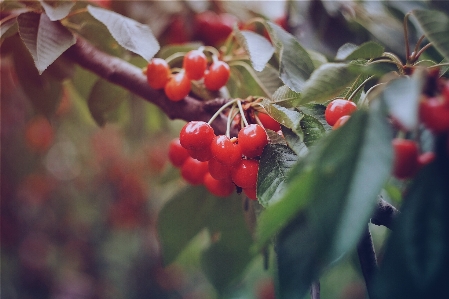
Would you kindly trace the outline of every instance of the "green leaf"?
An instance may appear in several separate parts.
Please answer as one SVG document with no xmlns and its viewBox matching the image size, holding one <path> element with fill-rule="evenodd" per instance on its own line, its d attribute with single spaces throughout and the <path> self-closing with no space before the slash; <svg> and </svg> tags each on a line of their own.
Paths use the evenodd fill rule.
<svg viewBox="0 0 449 299">
<path fill-rule="evenodd" d="M 279 232 L 282 231 L 278 239 L 279 280 L 281 284 L 281 298 L 301 297 L 307 292 L 311 282 L 332 262 L 355 247 L 359 237 L 369 220 L 378 195 L 389 176 L 392 161 L 391 134 L 384 110 L 377 101 L 370 111 L 360 110 L 353 114 L 346 124 L 319 141 L 308 154 L 293 167 L 288 174 L 286 193 L 280 201 L 268 207 L 259 219 L 257 234 L 257 245 L 262 246 Z"/>
<path fill-rule="evenodd" d="M 287 32 L 278 25 L 271 22 L 267 22 L 268 30 L 270 37 L 276 48 L 276 53 L 280 61 L 280 67 L 279 71 L 280 77 L 284 83 L 290 87 L 294 92 L 301 92 L 305 82 L 310 76 L 315 68 L 312 60 L 307 52 L 299 43 L 294 36 Z"/>
<path fill-rule="evenodd" d="M 92 89 L 88 101 L 88 106 L 92 116 L 96 122 L 99 126 L 103 126 L 107 121 L 112 121 L 115 117 L 114 113 L 120 106 L 123 102 L 128 92 L 124 89 L 103 79 L 99 79 L 95 84 Z"/>
<path fill-rule="evenodd" d="M 385 255 L 378 276 L 375 280 L 374 287 L 375 298 L 407 298 L 411 299 L 426 298 L 439 298 L 449 293 L 449 285 L 446 280 L 449 275 L 449 220 L 447 216 L 449 212 L 449 164 L 445 142 L 442 142 L 439 146 L 441 150 L 436 159 L 420 171 L 413 180 L 405 194 L 404 203 L 401 209 L 401 214 L 397 220 L 387 243 Z"/>
<path fill-rule="evenodd" d="M 303 134 L 303 141 L 306 145 L 308 147 L 312 146 L 315 142 L 325 135 L 326 131 L 326 129 L 322 123 L 315 117 L 311 115 L 307 114 L 303 114 L 300 124 Z"/>
<path fill-rule="evenodd" d="M 15 44 L 13 54 L 15 69 L 20 84 L 27 97 L 33 105 L 36 110 L 48 117 L 52 116 L 56 110 L 62 94 L 62 82 L 53 77 L 48 71 L 40 75 L 35 67 L 33 67 L 33 59 L 21 40 L 17 37 L 12 37 L 8 40 L 14 41 Z"/>
<path fill-rule="evenodd" d="M 17 33 L 18 31 L 18 27 L 17 23 L 16 18 L 13 18 L 1 24 L 0 31 L 0 42 L 3 42 L 4 39 Z"/>
<path fill-rule="evenodd" d="M 270 116 L 274 118 L 278 122 L 282 125 L 288 128 L 293 130 L 298 135 L 302 133 L 300 123 L 302 116 L 298 111 L 291 109 L 286 108 L 270 102 L 266 100 L 262 102 L 262 104 Z"/>
<path fill-rule="evenodd" d="M 60 20 L 66 17 L 70 12 L 75 3 L 74 1 L 58 1 L 40 0 L 40 2 L 45 11 L 45 12 L 51 21 L 55 21 Z"/>
<path fill-rule="evenodd" d="M 312 60 L 314 66 L 314 70 L 315 69 L 319 67 L 323 64 L 327 63 L 328 61 L 325 55 L 324 55 L 319 52 L 311 50 L 308 49 L 307 52 Z"/>
<path fill-rule="evenodd" d="M 249 61 L 234 61 L 229 63 L 231 70 L 231 77 L 226 85 L 232 98 L 245 98 L 249 96 L 262 97 L 271 97 L 271 90 L 267 89 L 261 77 L 269 75 L 269 78 L 273 78 L 276 83 L 277 77 L 273 77 L 274 73 L 267 73 L 270 72 L 269 68 L 265 68 L 263 72 L 257 72 L 250 66 Z M 268 77 L 263 80 L 267 81 Z"/>
<path fill-rule="evenodd" d="M 274 52 L 274 48 L 270 42 L 264 37 L 258 34 L 251 31 L 243 30 L 239 30 L 237 26 L 233 28 L 235 35 L 240 45 L 242 45 L 246 52 L 249 54 L 252 65 L 255 70 L 261 72 L 265 67 L 265 66 L 272 56 Z"/>
<path fill-rule="evenodd" d="M 300 134 L 297 134 L 292 130 L 285 127 L 281 127 L 283 135 L 285 139 L 287 145 L 295 152 L 298 157 L 302 157 L 306 155 L 308 151 L 308 149 L 306 145 L 303 141 L 304 137 L 303 138 L 304 133 Z"/>
<path fill-rule="evenodd" d="M 252 238 L 246 226 L 241 201 L 241 197 L 236 194 L 227 198 L 218 198 L 213 196 L 203 187 L 187 187 L 170 200 L 162 209 L 159 214 L 157 227 L 162 248 L 164 264 L 171 264 L 195 236 L 206 227 L 214 237 L 215 242 L 203 252 L 202 261 L 202 268 L 209 279 L 219 292 L 223 292 L 227 287 L 241 275 L 254 256 L 248 249 L 252 243 Z M 215 240 L 218 235 L 219 239 Z"/>
<path fill-rule="evenodd" d="M 257 188 L 257 196 L 262 206 L 266 207 L 275 202 L 281 198 L 285 187 L 284 184 L 288 172 L 296 162 L 298 158 L 296 154 L 286 145 L 274 144 L 268 144 L 264 149 L 260 162 L 259 167 Z"/>
<path fill-rule="evenodd" d="M 332 99 L 345 89 L 345 87 L 352 83 L 358 75 L 350 71 L 347 64 L 339 63 L 328 63 L 323 65 L 313 72 L 313 73 L 309 80 L 305 84 L 302 92 L 302 96 L 300 100 L 293 102 L 297 105 L 302 105 L 311 102 L 322 103 Z"/>
<path fill-rule="evenodd" d="M 447 59 L 449 59 L 449 17 L 444 13 L 440 11 L 430 10 L 414 10 L 412 13 L 416 18 L 419 24 L 422 28 L 426 36 L 436 49 Z"/>
<path fill-rule="evenodd" d="M 412 77 L 401 77 L 390 81 L 380 95 L 387 104 L 388 107 L 391 114 L 405 129 L 410 131 L 414 129 L 418 126 L 419 120 L 418 110 L 423 86 L 424 86 L 425 80 L 423 72 L 418 70 L 414 73 Z"/>
<path fill-rule="evenodd" d="M 345 44 L 338 49 L 336 56 L 336 60 L 347 60 L 368 59 L 372 59 L 380 57 L 384 52 L 384 47 L 377 43 L 370 41 L 359 46 L 349 43 Z"/>
<path fill-rule="evenodd" d="M 90 14 L 99 21 L 103 23 L 108 29 L 117 42 L 124 48 L 141 56 L 148 61 L 159 51 L 160 47 L 150 28 L 146 25 L 139 23 L 134 20 L 108 10 L 88 5 L 87 8 Z"/>
<path fill-rule="evenodd" d="M 51 21 L 45 13 L 39 14 L 30 12 L 22 14 L 17 18 L 20 36 L 33 57 L 36 67 L 41 75 L 60 55 L 76 42 L 75 38 L 72 33 L 59 23 Z"/>
<path fill-rule="evenodd" d="M 294 107 L 291 103 L 300 101 L 301 97 L 301 94 L 293 91 L 286 85 L 279 87 L 274 93 L 272 97 L 273 102 L 282 106 L 287 107 Z"/>
</svg>

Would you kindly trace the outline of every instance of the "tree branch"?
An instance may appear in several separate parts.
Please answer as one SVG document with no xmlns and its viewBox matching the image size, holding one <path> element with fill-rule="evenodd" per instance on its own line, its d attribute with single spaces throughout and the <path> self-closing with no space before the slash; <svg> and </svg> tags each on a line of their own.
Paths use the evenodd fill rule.
<svg viewBox="0 0 449 299">
<path fill-rule="evenodd" d="M 148 84 L 146 78 L 141 69 L 123 60 L 100 51 L 83 38 L 77 37 L 76 43 L 64 53 L 66 57 L 86 69 L 94 73 L 112 83 L 120 86 L 126 89 L 161 108 L 168 117 L 172 119 L 182 119 L 188 121 L 197 120 L 208 121 L 215 111 L 216 102 L 223 102 L 223 98 L 206 102 L 201 101 L 189 96 L 178 102 L 171 101 L 167 98 L 162 90 L 154 90 Z M 211 124 L 218 133 L 224 133 L 226 130 L 226 118 L 222 114 Z"/>
<path fill-rule="evenodd" d="M 372 292 L 372 282 L 373 278 L 378 271 L 377 260 L 373 243 L 371 235 L 369 229 L 368 224 L 363 233 L 362 237 L 357 246 L 357 251 L 361 268 L 364 278 L 368 294 L 370 298 L 374 298 L 371 296 Z"/>
<path fill-rule="evenodd" d="M 392 229 L 392 225 L 394 220 L 396 219 L 400 212 L 393 206 L 381 198 L 379 198 L 376 207 L 374 214 L 371 219 L 371 223 L 380 226 L 384 226 L 390 229 Z"/>
</svg>

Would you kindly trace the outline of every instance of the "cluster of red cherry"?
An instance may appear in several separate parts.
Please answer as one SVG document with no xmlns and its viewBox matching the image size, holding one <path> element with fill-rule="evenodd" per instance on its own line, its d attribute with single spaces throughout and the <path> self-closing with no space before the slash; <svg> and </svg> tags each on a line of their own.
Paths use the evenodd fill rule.
<svg viewBox="0 0 449 299">
<path fill-rule="evenodd" d="M 239 130 L 237 137 L 230 138 L 229 135 L 215 135 L 214 131 L 210 124 L 202 121 L 191 121 L 182 128 L 179 138 L 172 140 L 169 147 L 169 159 L 174 166 L 181 168 L 181 175 L 187 182 L 193 185 L 199 185 L 204 184 L 211 193 L 217 196 L 229 196 L 237 187 L 241 188 L 247 197 L 253 200 L 257 200 L 256 191 L 257 177 L 259 166 L 259 158 L 268 142 L 268 137 L 264 128 L 280 129 L 280 125 L 266 113 L 258 112 L 257 117 L 261 124 L 248 124 Z"/>
<path fill-rule="evenodd" d="M 423 93 L 419 106 L 419 119 L 422 124 L 435 135 L 449 134 L 449 81 L 442 79 L 434 79 L 435 85 L 431 88 L 435 94 L 431 96 Z M 394 158 L 393 175 L 399 179 L 405 179 L 413 177 L 421 167 L 431 162 L 436 157 L 433 151 L 420 153 L 419 146 L 415 140 L 396 138 L 392 142 L 394 150 Z M 430 75 L 430 82 L 432 79 L 432 72 Z M 449 143 L 448 145 L 448 156 L 449 154 Z M 437 76 L 438 72 L 433 76 Z"/>
<path fill-rule="evenodd" d="M 338 98 L 331 101 L 326 108 L 325 113 L 325 118 L 328 124 L 333 127 L 334 130 L 338 128 L 344 124 L 349 119 L 350 115 L 357 110 L 357 105 L 352 101 L 340 98 Z"/>
<path fill-rule="evenodd" d="M 203 80 L 205 86 L 208 90 L 217 91 L 226 84 L 230 76 L 230 67 L 226 62 L 219 60 L 215 52 L 212 56 L 212 62 L 208 67 L 208 60 L 203 51 L 204 47 L 190 51 L 184 56 L 182 69 L 175 69 L 171 70 L 166 60 L 159 58 L 154 58 L 149 62 L 145 71 L 148 83 L 153 89 L 164 89 L 166 96 L 173 101 L 179 101 L 185 98 L 189 93 L 191 89 L 191 80 Z"/>
</svg>

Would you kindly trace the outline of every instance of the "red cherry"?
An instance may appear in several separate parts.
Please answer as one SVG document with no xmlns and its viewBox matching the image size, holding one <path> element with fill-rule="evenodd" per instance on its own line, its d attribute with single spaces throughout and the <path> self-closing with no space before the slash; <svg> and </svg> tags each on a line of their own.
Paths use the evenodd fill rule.
<svg viewBox="0 0 449 299">
<path fill-rule="evenodd" d="M 215 136 L 213 128 L 207 123 L 202 121 L 191 121 L 185 125 L 181 130 L 180 135 L 180 142 L 183 147 L 187 149 L 202 149 L 206 147 L 209 147 Z"/>
<path fill-rule="evenodd" d="M 265 128 L 276 132 L 282 129 L 279 123 L 273 118 L 269 115 L 265 113 L 261 112 L 259 112 L 257 116 L 259 117 L 259 119 Z"/>
<path fill-rule="evenodd" d="M 216 196 L 222 197 L 226 197 L 230 195 L 234 192 L 235 188 L 235 185 L 229 180 L 216 180 L 216 179 L 212 177 L 210 173 L 206 173 L 204 177 L 204 184 L 209 191 L 211 193 Z"/>
<path fill-rule="evenodd" d="M 192 80 L 198 80 L 202 78 L 203 78 L 205 72 L 207 67 L 207 58 L 205 54 L 201 51 L 197 50 L 191 50 L 191 51 L 187 53 L 184 57 L 183 62 L 183 67 L 185 71 L 187 76 Z"/>
<path fill-rule="evenodd" d="M 428 129 L 437 134 L 449 131 L 449 104 L 445 102 L 442 98 L 433 97 L 426 99 L 420 103 L 419 111 L 420 119 Z"/>
<path fill-rule="evenodd" d="M 396 138 L 392 142 L 394 153 L 393 175 L 399 179 L 406 179 L 412 177 L 416 172 L 418 168 L 418 146 L 416 142 L 412 140 L 408 140 Z"/>
<path fill-rule="evenodd" d="M 210 173 L 212 177 L 218 180 L 231 180 L 231 170 L 230 166 L 223 164 L 219 162 L 214 158 L 213 158 L 209 160 L 208 168 Z"/>
<path fill-rule="evenodd" d="M 257 157 L 261 155 L 265 146 L 268 144 L 268 138 L 265 130 L 259 125 L 255 124 L 252 124 L 245 127 L 239 131 L 238 136 L 239 144 L 241 148 L 242 154 L 249 158 Z"/>
<path fill-rule="evenodd" d="M 257 173 L 258 175 L 259 162 L 255 160 L 242 160 L 238 165 L 234 167 L 231 174 L 233 182 L 238 186 L 244 189 L 247 188 L 255 188 L 257 183 Z"/>
<path fill-rule="evenodd" d="M 43 116 L 37 116 L 32 119 L 26 124 L 25 137 L 26 144 L 32 151 L 42 153 L 49 149 L 53 142 L 55 133 L 53 128 L 48 119 Z"/>
<path fill-rule="evenodd" d="M 435 153 L 433 152 L 425 152 L 427 153 L 423 153 L 418 156 L 418 162 L 419 168 L 420 168 L 432 162 L 435 158 Z"/>
<path fill-rule="evenodd" d="M 444 101 L 447 107 L 448 105 L 449 107 L 449 80 L 447 80 L 443 86 L 442 93 L 443 99 L 444 97 Z"/>
<path fill-rule="evenodd" d="M 169 147 L 168 156 L 171 163 L 176 167 L 181 167 L 185 161 L 189 156 L 189 154 L 187 150 L 180 144 L 179 138 L 175 138 L 170 142 Z"/>
<path fill-rule="evenodd" d="M 335 122 L 335 123 L 332 128 L 334 129 L 332 130 L 335 130 L 339 128 L 340 127 L 345 124 L 350 117 L 350 115 L 345 115 L 341 117 Z"/>
<path fill-rule="evenodd" d="M 358 109 L 354 102 L 343 99 L 336 99 L 332 101 L 331 101 L 326 108 L 325 113 L 325 118 L 329 125 L 332 126 L 336 123 L 339 118 L 345 115 L 349 115 Z"/>
<path fill-rule="evenodd" d="M 215 137 L 210 146 L 211 151 L 216 160 L 223 164 L 228 165 L 232 165 L 237 163 L 241 160 L 242 156 L 242 152 L 239 144 L 232 142 L 226 135 L 220 135 Z"/>
<path fill-rule="evenodd" d="M 168 64 L 164 59 L 158 58 L 154 58 L 148 63 L 146 73 L 147 81 L 150 86 L 155 89 L 161 89 L 165 87 L 170 78 L 170 68 Z"/>
<path fill-rule="evenodd" d="M 213 157 L 212 153 L 209 146 L 208 148 L 207 146 L 203 148 L 199 148 L 189 149 L 187 150 L 190 156 L 193 158 L 203 162 L 208 161 Z"/>
<path fill-rule="evenodd" d="M 257 200 L 256 188 L 244 188 L 243 191 L 248 198 L 252 200 Z"/>
<path fill-rule="evenodd" d="M 215 61 L 210 66 L 208 71 L 205 72 L 204 77 L 204 83 L 206 88 L 212 91 L 218 90 L 226 84 L 230 76 L 230 67 L 226 62 L 222 61 Z"/>
<path fill-rule="evenodd" d="M 202 185 L 205 174 L 208 172 L 208 163 L 199 161 L 191 157 L 188 157 L 184 163 L 181 168 L 181 175 L 186 181 L 192 185 Z"/>
<path fill-rule="evenodd" d="M 231 33 L 234 25 L 238 20 L 235 16 L 225 13 L 219 15 L 212 11 L 205 11 L 195 16 L 195 31 L 196 39 L 203 41 L 205 44 L 210 45 L 216 46 L 223 42 Z"/>
<path fill-rule="evenodd" d="M 181 72 L 171 76 L 170 80 L 167 83 L 164 88 L 166 96 L 172 101 L 179 101 L 185 98 L 189 93 L 191 89 L 191 84 L 189 79 L 186 75 L 185 72 Z"/>
</svg>

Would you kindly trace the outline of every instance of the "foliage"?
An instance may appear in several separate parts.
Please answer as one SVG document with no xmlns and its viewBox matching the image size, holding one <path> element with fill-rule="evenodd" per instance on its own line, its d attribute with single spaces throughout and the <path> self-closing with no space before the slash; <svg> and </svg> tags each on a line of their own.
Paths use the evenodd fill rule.
<svg viewBox="0 0 449 299">
<path fill-rule="evenodd" d="M 376 212 L 376 203 L 381 195 L 401 206 L 402 213 L 395 221 L 378 271 L 369 278 L 359 260 L 370 298 L 421 298 L 449 292 L 445 280 L 448 274 L 449 241 L 446 236 L 448 207 L 449 132 L 432 132 L 419 118 L 420 105 L 429 97 L 445 98 L 444 68 L 449 57 L 449 11 L 434 10 L 433 1 L 413 4 L 376 3 L 379 13 L 367 3 L 353 2 L 335 4 L 337 15 L 329 2 L 310 1 L 304 20 L 315 34 L 303 39 L 295 28 L 302 3 L 287 2 L 287 24 L 267 18 L 251 9 L 239 9 L 239 3 L 215 4 L 208 8 L 221 12 L 234 9 L 241 22 L 223 29 L 229 36 L 218 45 L 203 44 L 192 17 L 201 15 L 201 10 L 188 2 L 179 2 L 181 9 L 172 11 L 161 2 L 55 1 L 43 0 L 35 3 L 2 1 L 1 44 L 2 66 L 11 77 L 11 91 L 2 82 L 2 101 L 6 97 L 6 111 L 14 110 L 15 98 L 27 97 L 32 106 L 19 109 L 23 119 L 21 126 L 9 133 L 2 123 L 2 137 L 12 141 L 25 131 L 25 119 L 43 113 L 61 133 L 57 142 L 43 149 L 32 148 L 28 139 L 15 146 L 29 155 L 28 159 L 11 158 L 16 151 L 13 146 L 2 153 L 2 183 L 13 181 L 10 189 L 2 190 L 2 196 L 19 197 L 20 188 L 28 187 L 29 167 L 40 173 L 39 161 L 43 161 L 55 180 L 66 181 L 76 190 L 76 178 L 89 181 L 100 175 L 109 187 L 103 190 L 100 183 L 78 195 L 81 209 L 96 214 L 87 220 L 90 231 L 88 238 L 99 238 L 105 248 L 118 240 L 119 231 L 106 229 L 107 224 L 126 229 L 130 236 L 142 229 L 151 229 L 162 252 L 152 253 L 163 266 L 151 265 L 151 270 L 166 275 L 169 268 L 180 263 L 194 277 L 182 287 L 170 286 L 164 290 L 163 283 L 148 291 L 136 289 L 130 298 L 145 294 L 175 298 L 178 293 L 188 296 L 196 278 L 204 280 L 209 296 L 228 297 L 249 292 L 238 288 L 249 277 L 275 276 L 277 297 L 282 298 L 304 298 L 314 282 L 324 277 L 329 269 L 348 260 L 361 246 L 359 242 Z M 163 111 L 171 118 L 207 120 L 212 117 L 216 134 L 236 134 L 224 113 L 216 113 L 222 103 L 238 103 L 241 116 L 256 122 L 255 112 L 265 111 L 282 126 L 279 132 L 267 131 L 270 141 L 260 158 L 257 182 L 257 201 L 251 201 L 239 191 L 225 199 L 212 196 L 202 187 L 186 187 L 173 167 L 164 166 L 143 170 L 149 164 L 134 160 L 132 167 L 124 145 L 111 143 L 117 136 L 104 137 L 98 149 L 84 149 L 83 159 L 70 157 L 71 147 L 79 146 L 78 153 L 93 142 L 85 137 L 98 129 L 101 135 L 114 122 L 125 126 L 130 148 L 142 148 L 149 137 L 153 153 L 160 146 L 168 144 L 162 135 L 176 135 L 178 124 L 165 118 Z M 168 101 L 163 91 L 155 91 L 146 85 L 145 66 L 154 57 L 164 58 L 175 72 L 182 68 L 182 59 L 187 52 L 200 47 L 206 52 L 209 63 L 219 58 L 230 65 L 230 80 L 217 91 L 206 90 L 203 80 L 191 80 L 192 90 L 189 96 L 176 103 Z M 421 149 L 435 153 L 435 159 L 406 180 L 399 180 L 390 175 L 395 159 L 390 141 L 397 136 L 417 141 Z M 325 120 L 326 103 L 337 97 L 354 101 L 359 108 L 340 129 L 332 129 Z M 184 22 L 185 39 L 193 43 L 160 44 L 172 35 L 175 22 Z M 404 51 L 381 36 L 382 28 L 390 30 L 388 36 L 395 41 L 403 22 L 405 31 Z M 267 264 L 274 263 L 275 273 L 250 270 L 254 261 L 259 262 L 261 252 Z M 92 173 L 82 178 L 80 162 L 95 153 L 100 156 L 99 161 L 84 165 Z M 125 251 L 130 250 L 127 260 L 134 258 L 143 242 L 140 234 Z M 71 115 L 62 116 L 61 107 L 68 97 L 75 107 Z M 94 212 L 82 196 L 93 197 L 103 192 Z M 5 210 L 13 220 L 14 203 L 2 203 L 2 229 Z M 336 29 L 352 32 L 351 39 L 342 41 L 344 34 L 329 38 Z M 149 197 L 144 185 L 151 185 L 155 203 L 146 206 Z M 160 13 L 163 26 L 156 24 L 157 15 L 143 16 L 148 10 Z M 8 248 L 8 255 L 24 244 L 19 240 Z M 105 210 L 111 219 L 95 218 Z M 36 237 L 23 238 L 44 247 Z M 161 108 L 163 112 L 143 101 L 139 96 Z M 69 168 L 62 176 L 55 170 Z M 71 134 L 83 136 L 78 143 Z M 87 51 L 82 43 L 95 46 Z M 99 233 L 94 231 L 93 225 L 100 225 Z M 423 41 L 432 43 L 421 47 Z"/>
</svg>

